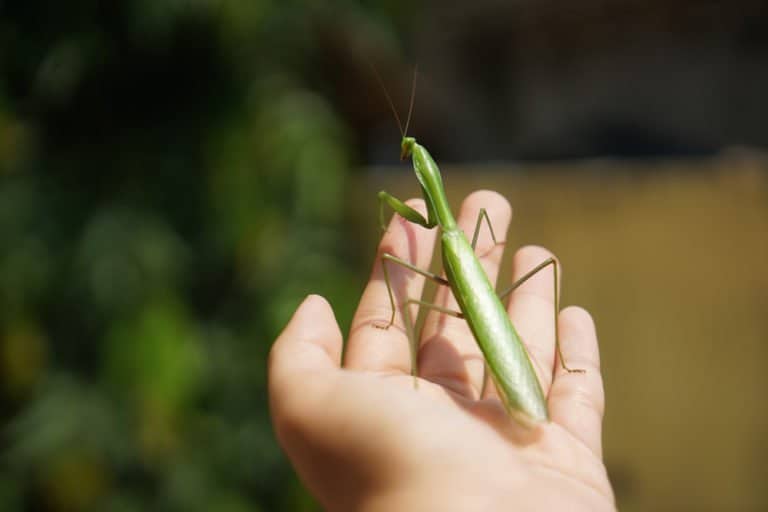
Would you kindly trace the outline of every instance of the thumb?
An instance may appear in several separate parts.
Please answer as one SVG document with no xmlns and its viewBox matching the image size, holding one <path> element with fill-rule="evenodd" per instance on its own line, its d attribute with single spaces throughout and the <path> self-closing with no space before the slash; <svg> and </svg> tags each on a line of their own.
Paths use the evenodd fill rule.
<svg viewBox="0 0 768 512">
<path fill-rule="evenodd" d="M 268 364 L 268 381 L 270 401 L 274 413 L 277 405 L 305 394 L 312 378 L 307 373 L 315 374 L 333 371 L 340 368 L 342 344 L 342 336 L 330 305 L 323 297 L 316 295 L 309 295 L 300 305 L 289 322 L 271 348 Z"/>
</svg>

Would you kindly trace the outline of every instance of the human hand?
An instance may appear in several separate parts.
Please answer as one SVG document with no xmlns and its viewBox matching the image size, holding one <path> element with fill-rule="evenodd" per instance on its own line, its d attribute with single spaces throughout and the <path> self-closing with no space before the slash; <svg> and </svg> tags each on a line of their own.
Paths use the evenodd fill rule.
<svg viewBox="0 0 768 512">
<path fill-rule="evenodd" d="M 310 296 L 303 302 L 272 348 L 269 365 L 270 406 L 277 436 L 305 485 L 328 511 L 459 510 L 615 510 L 614 499 L 602 460 L 601 429 L 604 399 L 596 335 L 591 316 L 581 308 L 569 307 L 560 312 L 558 323 L 564 356 L 570 367 L 586 369 L 586 373 L 566 373 L 555 355 L 553 315 L 554 300 L 551 274 L 542 271 L 513 292 L 508 309 L 513 322 L 527 346 L 547 398 L 551 422 L 526 428 L 508 417 L 491 383 L 483 393 L 484 365 L 477 343 L 463 320 L 436 313 L 428 314 L 420 339 L 418 384 L 411 375 L 410 351 L 400 310 L 389 330 L 376 327 L 388 323 L 391 310 L 381 266 L 381 252 L 388 252 L 427 269 L 438 230 L 425 230 L 395 215 L 380 245 L 373 272 L 354 317 L 342 367 L 342 336 L 329 304 L 320 296 Z M 494 192 L 481 191 L 468 196 L 457 219 L 465 232 L 471 232 L 480 207 L 486 207 L 497 233 L 505 233 L 512 215 L 507 201 Z M 399 303 L 406 297 L 420 297 L 424 281 L 421 276 L 398 266 L 388 267 Z M 481 231 L 477 252 L 492 282 L 496 280 L 503 247 L 494 246 L 486 229 Z M 552 255 L 540 247 L 526 247 L 515 253 L 514 274 L 518 277 Z M 456 304 L 447 287 L 440 287 L 434 303 L 454 309 Z M 412 199 L 409 205 L 424 213 L 424 202 Z"/>
</svg>

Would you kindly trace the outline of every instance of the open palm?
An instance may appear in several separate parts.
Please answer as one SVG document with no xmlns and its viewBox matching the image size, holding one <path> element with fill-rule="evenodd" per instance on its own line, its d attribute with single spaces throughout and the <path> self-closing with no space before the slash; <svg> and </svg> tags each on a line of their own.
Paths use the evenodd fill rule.
<svg viewBox="0 0 768 512">
<path fill-rule="evenodd" d="M 584 374 L 568 374 L 555 359 L 552 273 L 542 272 L 513 292 L 508 310 L 533 359 L 548 402 L 551 422 L 529 429 L 508 418 L 492 384 L 486 386 L 483 359 L 465 321 L 435 312 L 427 316 L 420 340 L 418 380 L 411 377 L 410 351 L 400 310 L 391 329 L 379 328 L 388 322 L 391 308 L 378 257 L 353 322 L 341 368 L 342 337 L 329 305 L 321 297 L 311 296 L 302 304 L 274 346 L 270 360 L 270 400 L 273 419 L 280 441 L 302 479 L 327 510 L 613 510 L 613 496 L 602 461 L 601 440 L 603 393 L 595 331 L 590 315 L 580 308 L 563 309 L 558 319 L 563 351 L 569 365 L 587 370 Z M 379 253 L 388 252 L 426 269 L 432 256 L 437 230 L 426 230 L 395 216 L 380 246 Z M 498 234 L 506 231 L 511 217 L 510 207 L 500 195 L 488 191 L 472 193 L 465 201 L 458 219 L 465 232 L 472 229 L 480 207 L 486 207 Z M 396 297 L 401 300 L 420 297 L 425 279 L 405 268 L 389 267 Z M 495 246 L 486 232 L 479 239 L 477 252 L 491 280 L 495 281 L 504 247 Z M 528 247 L 516 252 L 513 271 L 518 277 L 552 255 L 539 247 Z M 441 286 L 434 301 L 440 306 L 457 309 L 449 289 Z M 423 212 L 423 202 L 410 200 L 409 204 Z"/>
</svg>

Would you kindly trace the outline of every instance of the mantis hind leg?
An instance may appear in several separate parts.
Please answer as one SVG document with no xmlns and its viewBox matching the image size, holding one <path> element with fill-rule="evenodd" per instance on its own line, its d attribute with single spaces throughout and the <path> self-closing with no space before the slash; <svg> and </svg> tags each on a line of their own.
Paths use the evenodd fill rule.
<svg viewBox="0 0 768 512">
<path fill-rule="evenodd" d="M 546 260 L 535 267 L 520 278 L 499 294 L 499 299 L 504 299 L 516 289 L 537 273 L 552 264 L 553 269 L 554 293 L 554 320 L 555 344 L 560 363 L 563 369 L 570 373 L 584 373 L 586 370 L 570 368 L 566 364 L 562 352 L 559 335 L 558 316 L 560 308 L 559 301 L 559 267 L 555 258 L 551 257 Z"/>
<path fill-rule="evenodd" d="M 503 299 L 533 276 L 543 269 L 550 265 L 553 265 L 554 281 L 554 319 L 555 343 L 561 366 L 570 373 L 583 373 L 584 369 L 577 369 L 571 368 L 566 364 L 563 356 L 559 337 L 558 316 L 560 308 L 559 305 L 559 269 L 555 258 L 549 258 L 535 267 L 499 294 L 499 298 Z M 478 215 L 471 243 L 472 248 L 475 249 L 479 237 L 479 233 L 483 219 L 486 221 L 493 241 L 495 245 L 505 243 L 497 241 L 490 218 L 485 208 L 481 208 Z M 483 396 L 487 385 L 488 379 L 484 377 L 481 392 L 481 396 Z M 488 366 L 486 361 L 485 366 L 485 375 L 488 376 Z"/>
<path fill-rule="evenodd" d="M 459 312 L 417 299 L 408 298 L 403 305 L 403 309 L 405 328 L 409 343 L 411 363 L 411 373 L 415 379 L 418 375 L 418 341 L 415 334 L 415 323 L 411 317 L 410 310 L 410 306 L 414 304 L 441 312 L 459 318 L 463 318 L 463 314 Z M 412 264 L 393 255 L 385 252 L 382 256 L 382 268 L 392 311 L 389 322 L 385 325 L 377 327 L 384 329 L 388 329 L 394 322 L 396 307 L 388 270 L 388 263 L 393 263 L 404 267 L 432 280 L 441 285 L 448 285 L 449 283 L 445 278 L 433 273 L 419 268 Z"/>
</svg>

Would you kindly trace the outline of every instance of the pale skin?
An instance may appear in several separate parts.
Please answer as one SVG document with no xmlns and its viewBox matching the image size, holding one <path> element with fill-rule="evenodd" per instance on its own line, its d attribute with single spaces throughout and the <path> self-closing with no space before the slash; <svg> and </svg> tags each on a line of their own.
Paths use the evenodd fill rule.
<svg viewBox="0 0 768 512">
<path fill-rule="evenodd" d="M 615 511 L 614 497 L 602 460 L 601 433 L 604 399 L 596 334 L 590 314 L 578 307 L 564 308 L 558 318 L 563 353 L 569 366 L 585 369 L 585 373 L 567 373 L 557 359 L 554 342 L 552 273 L 542 271 L 513 292 L 507 309 L 532 358 L 548 402 L 551 421 L 531 428 L 523 426 L 508 416 L 491 385 L 483 386 L 484 364 L 476 343 L 464 320 L 435 312 L 428 314 L 420 339 L 418 384 L 411 375 L 410 353 L 401 310 L 397 312 L 394 326 L 385 330 L 391 311 L 379 257 L 353 320 L 342 365 L 342 336 L 329 304 L 319 295 L 306 298 L 273 346 L 269 363 L 269 387 L 272 418 L 280 442 L 305 485 L 328 511 L 457 510 L 560 510 Z M 424 268 L 429 267 L 437 233 L 394 216 L 379 246 L 379 255 L 388 252 Z M 478 191 L 465 199 L 457 222 L 471 237 L 480 207 L 487 210 L 497 234 L 507 232 L 512 209 L 503 197 L 491 191 Z M 397 298 L 420 297 L 425 278 L 405 268 L 392 267 L 390 271 Z M 497 276 L 504 245 L 492 243 L 489 232 L 482 230 L 476 251 L 492 282 Z M 528 246 L 515 253 L 513 273 L 516 279 L 552 255 L 543 248 Z M 456 304 L 447 287 L 439 287 L 434 303 L 455 310 Z M 424 213 L 424 202 L 410 199 L 407 204 Z"/>
</svg>

